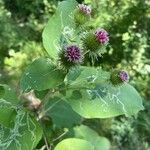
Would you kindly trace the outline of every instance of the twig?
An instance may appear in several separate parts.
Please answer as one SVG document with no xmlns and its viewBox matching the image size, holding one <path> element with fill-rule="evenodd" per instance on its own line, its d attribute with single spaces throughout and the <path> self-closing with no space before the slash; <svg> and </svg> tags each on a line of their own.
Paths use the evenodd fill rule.
<svg viewBox="0 0 150 150">
<path fill-rule="evenodd" d="M 49 146 L 48 142 L 45 131 L 44 132 L 44 127 L 42 122 L 39 117 L 37 113 L 37 117 L 40 124 L 43 130 L 43 136 L 45 144 L 47 150 L 51 150 L 51 148 Z"/>
<path fill-rule="evenodd" d="M 44 136 L 44 139 L 47 150 L 50 150 L 50 148 L 48 144 L 46 136 Z M 43 130 L 43 132 L 44 132 L 44 131 Z"/>
<path fill-rule="evenodd" d="M 58 140 L 62 137 L 67 133 L 68 133 L 69 130 L 65 130 L 64 133 L 63 133 L 59 136 L 56 138 L 51 141 L 54 142 Z"/>
</svg>

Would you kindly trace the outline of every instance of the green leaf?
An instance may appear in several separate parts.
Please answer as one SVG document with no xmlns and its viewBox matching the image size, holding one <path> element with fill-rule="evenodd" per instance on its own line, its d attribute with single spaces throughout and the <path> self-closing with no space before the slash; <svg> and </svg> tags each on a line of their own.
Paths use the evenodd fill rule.
<svg viewBox="0 0 150 150">
<path fill-rule="evenodd" d="M 46 50 L 51 57 L 52 58 L 55 60 L 58 58 L 58 48 L 60 37 L 62 33 L 65 28 L 69 28 L 71 29 L 75 27 L 75 23 L 74 23 L 72 14 L 77 5 L 77 2 L 74 0 L 69 0 L 61 2 L 60 2 L 56 11 L 55 15 L 51 18 L 50 19 L 48 23 L 43 32 L 43 36 L 42 34 L 43 39 L 43 43 Z"/>
<path fill-rule="evenodd" d="M 103 137 L 100 137 L 95 131 L 91 129 L 87 126 L 83 125 L 79 126 L 78 126 L 74 128 L 74 137 L 77 138 L 85 140 L 89 142 L 94 146 L 94 150 L 109 150 L 110 148 L 110 143 L 107 138 Z"/>
<path fill-rule="evenodd" d="M 47 90 L 44 90 L 40 91 L 34 90 L 34 93 L 35 95 L 38 99 L 43 100 L 45 97 L 49 92 L 48 88 Z"/>
<path fill-rule="evenodd" d="M 14 90 L 11 89 L 8 85 L 4 85 L 0 84 L 0 98 L 8 100 L 6 101 L 9 102 L 13 105 L 19 104 L 18 103 L 19 101 Z"/>
<path fill-rule="evenodd" d="M 71 127 L 76 124 L 79 124 L 81 122 L 81 118 L 77 113 L 72 110 L 71 106 L 60 98 L 59 97 L 55 97 L 51 99 L 46 103 L 45 109 L 46 113 L 46 115 L 47 115 L 52 118 L 54 124 L 58 127 Z"/>
<path fill-rule="evenodd" d="M 23 108 L 19 108 L 19 106 L 17 106 L 18 102 L 18 100 L 13 90 L 12 90 L 6 85 L 0 85 L 0 88 L 3 94 L 1 94 L 0 103 L 0 149 L 5 150 L 33 150 L 38 143 L 42 136 L 42 130 L 37 121 L 31 118 L 28 113 L 23 110 Z"/>
<path fill-rule="evenodd" d="M 80 139 L 72 138 L 68 138 L 70 139 L 66 139 L 57 144 L 57 145 L 54 150 L 94 150 L 94 148 L 88 141 Z"/>
<path fill-rule="evenodd" d="M 0 124 L 5 125 L 3 126 L 9 127 L 10 126 L 12 122 L 11 121 L 14 117 L 16 114 L 15 108 L 17 107 L 14 106 L 9 102 L 4 99 L 0 99 Z"/>
<path fill-rule="evenodd" d="M 105 118 L 112 117 L 124 114 L 128 116 L 136 114 L 138 111 L 143 110 L 142 100 L 140 96 L 136 90 L 130 85 L 126 83 L 123 84 L 119 86 L 113 86 L 109 81 L 109 73 L 105 72 L 100 69 L 96 69 L 88 67 L 81 67 L 81 70 L 79 69 L 78 73 L 71 71 L 66 78 L 66 84 L 68 84 L 68 87 L 66 91 L 66 95 L 62 97 L 70 104 L 74 111 L 75 111 L 85 118 Z"/>
<path fill-rule="evenodd" d="M 26 92 L 32 89 L 40 91 L 45 90 L 50 88 L 54 88 L 56 87 L 63 82 L 65 75 L 65 73 L 63 71 L 56 68 L 49 59 L 43 58 L 38 58 L 40 59 L 36 59 L 26 70 L 22 76 L 21 81 L 21 89 Z"/>
<path fill-rule="evenodd" d="M 36 146 L 40 140 L 42 136 L 42 130 L 37 121 L 30 117 L 28 113 L 27 113 L 23 110 L 19 110 L 18 109 L 17 114 L 14 120 L 14 123 L 11 128 L 10 126 L 9 128 L 2 125 L 0 125 L 0 149 L 5 150 L 33 150 Z"/>
<path fill-rule="evenodd" d="M 67 85 L 68 83 L 69 87 L 85 87 L 91 86 L 92 84 L 99 83 L 104 83 L 109 80 L 110 74 L 108 72 L 101 70 L 103 69 L 97 68 L 97 69 L 93 67 L 89 67 L 81 66 L 77 68 L 72 68 L 67 75 L 65 79 Z"/>
<path fill-rule="evenodd" d="M 9 86 L 5 85 L 0 85 L 0 94 L 1 92 L 0 97 L 0 124 L 7 126 L 7 127 L 11 125 L 10 119 L 14 118 L 15 114 L 16 116 L 16 110 L 15 112 L 16 106 L 17 105 L 19 101 L 15 93 Z"/>
</svg>

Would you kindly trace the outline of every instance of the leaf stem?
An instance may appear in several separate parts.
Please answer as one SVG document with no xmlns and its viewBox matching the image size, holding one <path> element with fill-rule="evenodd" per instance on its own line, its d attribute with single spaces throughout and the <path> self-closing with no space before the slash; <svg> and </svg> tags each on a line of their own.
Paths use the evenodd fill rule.
<svg viewBox="0 0 150 150">
<path fill-rule="evenodd" d="M 56 138 L 51 141 L 54 142 L 58 140 L 62 137 L 67 133 L 68 133 L 69 130 L 65 129 L 67 130 L 64 130 L 64 132 Z"/>
<path fill-rule="evenodd" d="M 38 121 L 40 124 L 42 128 L 43 132 L 43 136 L 45 144 L 47 150 L 51 150 L 51 147 L 50 149 L 49 145 L 46 134 L 44 128 L 43 124 L 37 112 L 36 116 L 37 114 Z"/>
</svg>

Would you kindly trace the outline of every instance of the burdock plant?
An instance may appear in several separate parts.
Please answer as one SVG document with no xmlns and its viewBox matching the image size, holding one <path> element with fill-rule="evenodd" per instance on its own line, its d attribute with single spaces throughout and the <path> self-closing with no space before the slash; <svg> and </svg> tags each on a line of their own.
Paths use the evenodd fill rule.
<svg viewBox="0 0 150 150">
<path fill-rule="evenodd" d="M 75 0 L 65 0 L 67 1 L 60 2 L 55 15 L 50 19 L 42 34 L 44 47 L 47 52 L 47 56 L 38 58 L 29 65 L 21 77 L 20 86 L 21 90 L 19 98 L 14 93 L 7 85 L 0 85 L 0 150 L 32 150 L 36 149 L 73 150 L 100 150 L 98 149 L 106 150 L 110 149 L 110 143 L 108 139 L 104 137 L 100 137 L 96 132 L 89 127 L 83 124 L 83 120 L 87 120 L 95 118 L 108 118 L 123 115 L 129 116 L 137 114 L 141 110 L 143 109 L 142 100 L 137 91 L 128 83 L 129 77 L 127 72 L 123 70 L 105 71 L 105 67 L 100 66 L 96 67 L 88 62 L 83 64 L 85 55 L 102 56 L 109 41 L 109 37 L 107 31 L 102 28 L 98 28 L 93 30 L 88 30 L 85 23 L 91 18 L 91 8 L 88 6 L 80 3 L 79 6 Z M 64 38 L 62 32 L 65 30 L 74 32 L 72 40 L 66 38 L 70 38 L 70 34 Z M 30 101 L 29 102 L 30 107 L 24 107 L 22 100 Z M 86 34 L 81 30 L 85 27 L 86 29 Z"/>
</svg>

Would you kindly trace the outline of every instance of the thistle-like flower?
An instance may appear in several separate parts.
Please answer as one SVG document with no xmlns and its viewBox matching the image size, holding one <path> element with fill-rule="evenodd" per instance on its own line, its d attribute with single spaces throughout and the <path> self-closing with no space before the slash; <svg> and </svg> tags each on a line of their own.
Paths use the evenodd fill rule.
<svg viewBox="0 0 150 150">
<path fill-rule="evenodd" d="M 95 35 L 97 40 L 102 44 L 107 44 L 109 40 L 108 34 L 106 30 L 102 29 L 100 29 L 100 28 L 96 30 Z"/>
<path fill-rule="evenodd" d="M 88 15 L 90 15 L 92 10 L 91 11 L 91 7 L 84 4 L 79 4 L 78 7 L 80 11 Z"/>
<path fill-rule="evenodd" d="M 110 80 L 113 85 L 120 85 L 122 83 L 130 81 L 129 80 L 129 76 L 127 72 L 128 71 L 120 70 L 122 71 L 115 70 L 111 73 L 110 78 Z"/>
<path fill-rule="evenodd" d="M 73 44 L 72 45 L 68 45 L 63 48 L 63 49 L 60 53 L 59 58 L 60 56 L 60 61 L 64 68 L 65 67 L 67 69 L 68 69 L 73 66 L 80 64 L 82 62 L 83 58 L 81 50 L 77 45 Z"/>
<path fill-rule="evenodd" d="M 127 82 L 129 81 L 129 76 L 127 71 L 121 70 L 123 71 L 120 71 L 118 75 L 119 77 L 122 81 Z"/>
<path fill-rule="evenodd" d="M 65 56 L 69 63 L 70 62 L 76 63 L 81 62 L 81 52 L 80 48 L 76 45 L 70 45 L 65 47 L 64 58 Z"/>
</svg>

